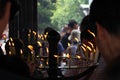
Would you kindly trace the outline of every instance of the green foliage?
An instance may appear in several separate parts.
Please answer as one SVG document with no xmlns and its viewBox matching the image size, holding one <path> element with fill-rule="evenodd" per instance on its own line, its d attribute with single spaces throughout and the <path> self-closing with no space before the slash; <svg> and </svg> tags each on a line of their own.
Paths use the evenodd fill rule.
<svg viewBox="0 0 120 80">
<path fill-rule="evenodd" d="M 43 31 L 45 27 L 50 26 L 55 29 L 58 30 L 59 30 L 66 24 L 68 24 L 68 21 L 71 19 L 75 19 L 78 23 L 81 22 L 82 18 L 86 15 L 83 14 L 83 12 L 79 7 L 81 3 L 83 4 L 84 2 L 84 4 L 88 2 L 88 0 L 38 0 L 38 26 L 41 31 Z"/>
<path fill-rule="evenodd" d="M 72 19 L 76 20 L 78 23 L 82 20 L 83 16 L 85 16 L 82 11 L 81 11 L 79 7 L 81 3 L 87 3 L 87 1 L 85 0 L 57 0 L 56 4 L 55 7 L 56 5 L 56 10 L 53 11 L 54 14 L 51 18 L 51 23 L 59 27 L 57 28 L 60 29 L 66 24 L 68 24 L 68 21 Z"/>
<path fill-rule="evenodd" d="M 54 0 L 38 0 L 37 7 L 38 5 L 38 27 L 39 31 L 43 32 L 45 27 L 51 26 L 52 24 L 51 23 L 51 19 L 50 18 L 53 14 L 51 10 L 55 9 L 53 1 L 54 2 L 56 1 Z"/>
</svg>

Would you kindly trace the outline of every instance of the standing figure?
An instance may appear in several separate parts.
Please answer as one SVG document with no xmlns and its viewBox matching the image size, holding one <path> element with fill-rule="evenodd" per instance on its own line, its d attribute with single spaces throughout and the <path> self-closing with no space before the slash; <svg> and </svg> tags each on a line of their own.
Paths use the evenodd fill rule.
<svg viewBox="0 0 120 80">
<path fill-rule="evenodd" d="M 93 75 L 90 80 L 120 80 L 120 9 L 119 4 L 120 4 L 119 0 L 93 0 L 93 1 L 90 7 L 90 20 L 91 20 L 93 25 L 97 25 L 92 27 L 96 27 L 97 29 L 96 42 L 99 50 L 105 61 L 106 65 L 103 69 L 101 75 L 100 72 L 101 71 L 95 70 L 98 71 L 97 74 Z"/>
</svg>

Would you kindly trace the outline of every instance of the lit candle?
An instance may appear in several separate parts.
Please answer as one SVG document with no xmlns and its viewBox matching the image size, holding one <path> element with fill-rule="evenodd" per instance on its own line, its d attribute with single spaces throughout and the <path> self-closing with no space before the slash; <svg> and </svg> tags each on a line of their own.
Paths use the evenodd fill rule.
<svg viewBox="0 0 120 80">
<path fill-rule="evenodd" d="M 13 42 L 12 41 L 10 48 L 9 46 L 11 53 L 11 54 L 15 55 L 16 53 L 15 47 Z"/>
<path fill-rule="evenodd" d="M 40 66 L 38 67 L 43 68 L 43 63 L 40 63 Z"/>
<path fill-rule="evenodd" d="M 43 49 L 44 48 L 40 47 L 40 56 L 43 56 Z"/>
<path fill-rule="evenodd" d="M 30 43 L 30 34 L 28 34 L 28 43 Z"/>
<path fill-rule="evenodd" d="M 20 50 L 21 56 L 23 53 L 22 49 L 21 48 Z"/>
<path fill-rule="evenodd" d="M 9 53 L 10 56 L 12 54 L 10 50 Z"/>
<path fill-rule="evenodd" d="M 85 56 L 88 61 L 89 55 L 88 57 L 89 51 L 87 47 L 86 49 Z"/>
<path fill-rule="evenodd" d="M 34 31 L 33 30 L 34 40 L 36 40 L 36 34 L 38 34 Z"/>
<path fill-rule="evenodd" d="M 31 50 L 32 57 L 32 61 L 35 62 L 35 54 L 34 49 L 32 52 Z"/>
<path fill-rule="evenodd" d="M 23 54 L 23 50 L 21 49 L 20 48 L 20 53 L 22 58 L 24 58 Z"/>
<path fill-rule="evenodd" d="M 42 44 L 40 41 L 37 41 L 37 42 L 40 47 L 40 51 L 39 56 L 42 56 L 43 53 Z"/>
<path fill-rule="evenodd" d="M 66 57 L 66 53 L 63 53 L 63 57 Z"/>
<path fill-rule="evenodd" d="M 72 44 L 68 43 L 68 47 L 70 47 L 70 45 Z"/>
<path fill-rule="evenodd" d="M 49 54 L 49 48 L 47 46 L 46 49 L 47 57 Z"/>
</svg>

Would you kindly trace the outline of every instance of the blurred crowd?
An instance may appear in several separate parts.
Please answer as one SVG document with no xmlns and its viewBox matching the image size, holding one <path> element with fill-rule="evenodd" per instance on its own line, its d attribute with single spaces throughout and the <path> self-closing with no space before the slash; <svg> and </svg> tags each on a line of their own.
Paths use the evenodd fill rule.
<svg viewBox="0 0 120 80">
<path fill-rule="evenodd" d="M 5 42 L 5 49 L 4 53 L 0 47 L 0 70 L 6 71 L 15 74 L 29 78 L 37 79 L 41 79 L 45 78 L 45 74 L 39 68 L 44 66 L 48 66 L 49 62 L 47 58 L 46 60 L 44 57 L 48 58 L 49 56 L 50 55 L 46 54 L 50 52 L 48 50 L 50 45 L 49 44 L 53 42 L 48 42 L 47 39 L 49 39 L 50 35 L 54 35 L 51 37 L 58 37 L 51 31 L 55 31 L 54 32 L 56 31 L 50 27 L 46 27 L 48 28 L 45 28 L 44 33 L 42 39 L 39 40 L 41 41 L 34 43 L 36 44 L 30 44 L 26 45 L 21 39 L 15 38 L 11 38 L 11 37 L 7 40 Z M 90 26 L 89 16 L 86 16 L 83 21 L 79 24 L 76 20 L 70 20 L 67 25 L 66 23 L 65 25 L 60 32 L 56 32 L 59 36 L 59 38 L 55 38 L 58 39 L 58 43 L 56 43 L 57 47 L 57 57 L 59 57 L 58 62 L 58 66 L 64 65 L 62 64 L 65 63 L 64 66 L 67 65 L 68 65 L 69 60 L 66 60 L 66 58 L 70 59 L 75 58 L 78 56 L 79 59 L 86 59 L 91 61 L 94 63 L 96 63 L 96 57 L 98 57 L 98 54 L 97 56 L 95 55 L 96 53 L 95 36 L 95 29 L 92 29 Z M 8 22 L 13 19 L 14 15 L 19 11 L 19 4 L 14 0 L 0 0 L 0 34 L 1 36 L 4 30 Z M 77 61 L 73 61 L 73 63 L 71 64 L 73 64 Z M 63 75 L 61 72 L 59 73 L 62 75 Z M 57 40 L 54 40 L 54 41 L 55 42 Z M 49 76 L 47 75 L 46 75 L 47 77 Z M 17 8 L 12 8 L 15 7 Z M 42 57 L 44 58 L 41 58 Z"/>
<path fill-rule="evenodd" d="M 1 75 L 0 79 L 9 80 L 7 79 L 18 80 L 26 80 L 43 79 L 46 77 L 51 77 L 48 75 L 52 75 L 54 78 L 54 75 L 50 74 L 50 70 L 45 67 L 49 65 L 51 61 L 52 56 L 54 61 L 55 60 L 57 61 L 57 65 L 52 66 L 55 68 L 55 66 L 62 67 L 66 66 L 75 65 L 80 66 L 82 60 L 86 61 L 92 65 L 99 63 L 99 60 L 104 59 L 106 63 L 105 67 L 103 67 L 103 70 L 99 71 L 99 67 L 95 70 L 93 71 L 93 75 L 91 74 L 87 76 L 90 76 L 84 79 L 85 80 L 97 80 L 120 80 L 119 75 L 120 73 L 119 68 L 120 64 L 119 59 L 120 54 L 119 53 L 120 49 L 119 44 L 120 39 L 119 36 L 119 30 L 120 32 L 119 24 L 120 26 L 119 19 L 120 15 L 119 2 L 111 0 L 93 0 L 93 1 L 90 8 L 90 14 L 86 15 L 82 20 L 80 23 L 73 19 L 69 20 L 69 22 L 62 28 L 60 32 L 58 32 L 52 28 L 50 27 L 45 28 L 44 33 L 40 37 L 39 41 L 33 44 L 24 44 L 24 43 L 21 39 L 15 38 L 11 38 L 11 37 L 6 41 L 5 42 L 5 51 L 4 53 L 0 46 L 0 75 Z M 16 0 L 0 0 L 0 37 L 1 37 L 7 25 L 19 11 L 20 7 Z M 77 75 L 79 71 L 73 70 L 66 70 L 63 74 L 60 69 L 57 69 L 58 73 L 61 77 L 66 76 L 64 77 L 73 76 L 72 74 Z M 44 69 L 48 69 L 46 73 L 43 73 Z M 101 73 L 97 73 L 97 71 L 99 72 L 103 72 L 103 74 Z M 112 6 L 114 2 L 115 5 L 111 7 Z M 102 59 L 101 57 L 102 54 Z"/>
</svg>

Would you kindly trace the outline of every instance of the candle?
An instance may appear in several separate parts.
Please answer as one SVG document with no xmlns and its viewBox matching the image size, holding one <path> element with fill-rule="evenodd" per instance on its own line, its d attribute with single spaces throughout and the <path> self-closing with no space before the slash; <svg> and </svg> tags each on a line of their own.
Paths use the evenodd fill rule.
<svg viewBox="0 0 120 80">
<path fill-rule="evenodd" d="M 36 40 L 36 34 L 37 34 L 34 30 L 33 32 L 34 40 Z"/>
<path fill-rule="evenodd" d="M 20 53 L 22 58 L 24 58 L 23 54 L 23 50 L 21 49 L 20 48 Z"/>
<path fill-rule="evenodd" d="M 34 49 L 32 52 L 31 50 L 32 57 L 32 61 L 35 62 L 35 54 Z"/>
<path fill-rule="evenodd" d="M 93 53 L 90 53 L 90 60 L 93 61 L 94 57 Z"/>
<path fill-rule="evenodd" d="M 40 56 L 43 56 L 43 49 L 44 48 L 40 47 Z"/>
<path fill-rule="evenodd" d="M 47 57 L 49 54 L 49 48 L 47 46 L 46 49 Z"/>
<path fill-rule="evenodd" d="M 66 53 L 63 53 L 63 57 L 66 57 Z"/>
<path fill-rule="evenodd" d="M 30 43 L 30 34 L 28 34 L 28 43 Z"/>
<path fill-rule="evenodd" d="M 16 54 L 15 47 L 13 46 L 11 46 L 9 47 L 12 55 L 15 55 Z"/>
<path fill-rule="evenodd" d="M 21 48 L 20 50 L 21 56 L 23 53 L 22 49 Z"/>
<path fill-rule="evenodd" d="M 12 54 L 10 50 L 9 53 L 10 56 Z"/>
<path fill-rule="evenodd" d="M 41 57 L 43 53 L 42 44 L 40 41 L 37 41 L 37 42 L 40 47 L 40 52 L 39 54 Z"/>
<path fill-rule="evenodd" d="M 88 61 L 88 59 L 89 55 L 88 57 L 89 51 L 87 47 L 86 49 L 85 56 Z"/>
</svg>

